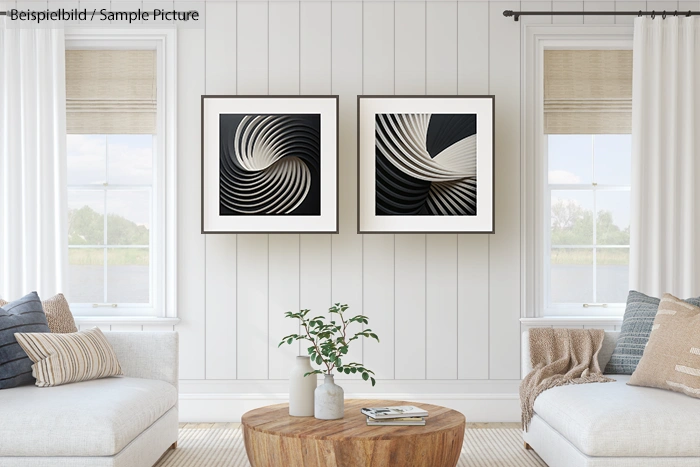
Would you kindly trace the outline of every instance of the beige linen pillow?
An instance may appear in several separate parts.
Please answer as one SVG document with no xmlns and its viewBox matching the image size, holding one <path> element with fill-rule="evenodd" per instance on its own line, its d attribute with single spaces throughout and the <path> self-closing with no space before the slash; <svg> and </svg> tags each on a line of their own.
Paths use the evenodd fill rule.
<svg viewBox="0 0 700 467">
<path fill-rule="evenodd" d="M 42 306 L 44 310 L 51 333 L 74 333 L 78 331 L 68 303 L 63 294 L 59 293 L 53 297 L 42 301 Z"/>
<path fill-rule="evenodd" d="M 52 333 L 72 333 L 78 331 L 68 303 L 63 294 L 59 293 L 53 297 L 42 301 L 42 305 L 48 324 L 49 328 Z M 8 302 L 0 298 L 0 307 L 5 306 Z"/>
<path fill-rule="evenodd" d="M 98 327 L 90 329 L 73 333 L 56 334 L 48 333 L 15 333 L 15 337 L 20 345 L 34 363 L 32 367 L 32 374 L 36 379 L 36 387 L 47 387 L 56 386 L 73 382 L 84 381 L 112 376 L 124 375 L 113 349 Z"/>
<path fill-rule="evenodd" d="M 683 393 L 692 397 L 700 398 L 700 308 L 690 304 L 670 294 L 664 294 L 659 306 L 648 342 L 641 359 L 628 384 L 638 386 L 654 387 Z"/>
</svg>

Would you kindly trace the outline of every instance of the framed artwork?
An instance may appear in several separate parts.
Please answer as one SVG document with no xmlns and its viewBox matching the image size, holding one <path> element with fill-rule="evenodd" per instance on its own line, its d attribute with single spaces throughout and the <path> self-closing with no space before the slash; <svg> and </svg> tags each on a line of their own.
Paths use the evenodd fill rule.
<svg viewBox="0 0 700 467">
<path fill-rule="evenodd" d="M 494 96 L 358 96 L 358 233 L 494 233 L 494 117 L 495 103 Z"/>
<path fill-rule="evenodd" d="M 203 95 L 202 101 L 202 233 L 338 233 L 338 96 L 225 96 Z"/>
</svg>

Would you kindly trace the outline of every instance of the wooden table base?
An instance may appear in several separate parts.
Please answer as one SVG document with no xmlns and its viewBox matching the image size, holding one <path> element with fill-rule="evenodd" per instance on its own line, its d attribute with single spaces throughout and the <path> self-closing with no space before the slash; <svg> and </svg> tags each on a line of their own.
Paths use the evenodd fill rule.
<svg viewBox="0 0 700 467">
<path fill-rule="evenodd" d="M 457 464 L 462 446 L 466 421 L 461 413 L 443 407 L 406 402 L 366 400 L 347 400 L 344 420 L 323 421 L 312 418 L 289 417 L 286 413 L 289 407 L 285 404 L 254 410 L 244 415 L 242 421 L 246 450 L 252 467 L 453 467 Z M 358 412 L 362 406 L 415 405 L 426 408 L 430 414 L 425 427 L 367 427 L 365 417 Z"/>
</svg>

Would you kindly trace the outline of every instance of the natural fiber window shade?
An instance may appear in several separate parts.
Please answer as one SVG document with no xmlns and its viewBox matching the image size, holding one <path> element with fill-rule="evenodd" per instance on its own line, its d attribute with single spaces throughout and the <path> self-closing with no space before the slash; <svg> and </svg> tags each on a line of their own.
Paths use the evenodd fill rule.
<svg viewBox="0 0 700 467">
<path fill-rule="evenodd" d="M 66 58 L 67 133 L 72 134 L 156 134 L 156 52 L 149 50 L 67 50 Z"/>
<path fill-rule="evenodd" d="M 544 55 L 544 133 L 549 134 L 627 134 L 631 132 L 632 80 L 632 50 L 545 50 Z"/>
</svg>

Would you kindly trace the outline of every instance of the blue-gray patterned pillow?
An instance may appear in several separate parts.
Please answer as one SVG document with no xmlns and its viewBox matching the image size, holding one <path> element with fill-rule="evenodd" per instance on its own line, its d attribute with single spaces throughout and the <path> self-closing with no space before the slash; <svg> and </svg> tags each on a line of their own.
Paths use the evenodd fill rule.
<svg viewBox="0 0 700 467">
<path fill-rule="evenodd" d="M 636 368 L 642 356 L 650 335 L 652 327 L 660 302 L 659 298 L 651 297 L 633 290 L 629 293 L 619 338 L 610 360 L 606 366 L 604 374 L 622 374 L 631 375 Z M 696 306 L 700 306 L 700 297 L 685 299 L 685 301 Z"/>
<path fill-rule="evenodd" d="M 20 332 L 50 332 L 40 299 L 35 291 L 17 300 L 6 304 L 0 308 L 0 390 L 24 385 L 33 384 L 35 380 L 32 375 L 32 368 L 33 363 L 18 343 L 14 334 Z"/>
</svg>

